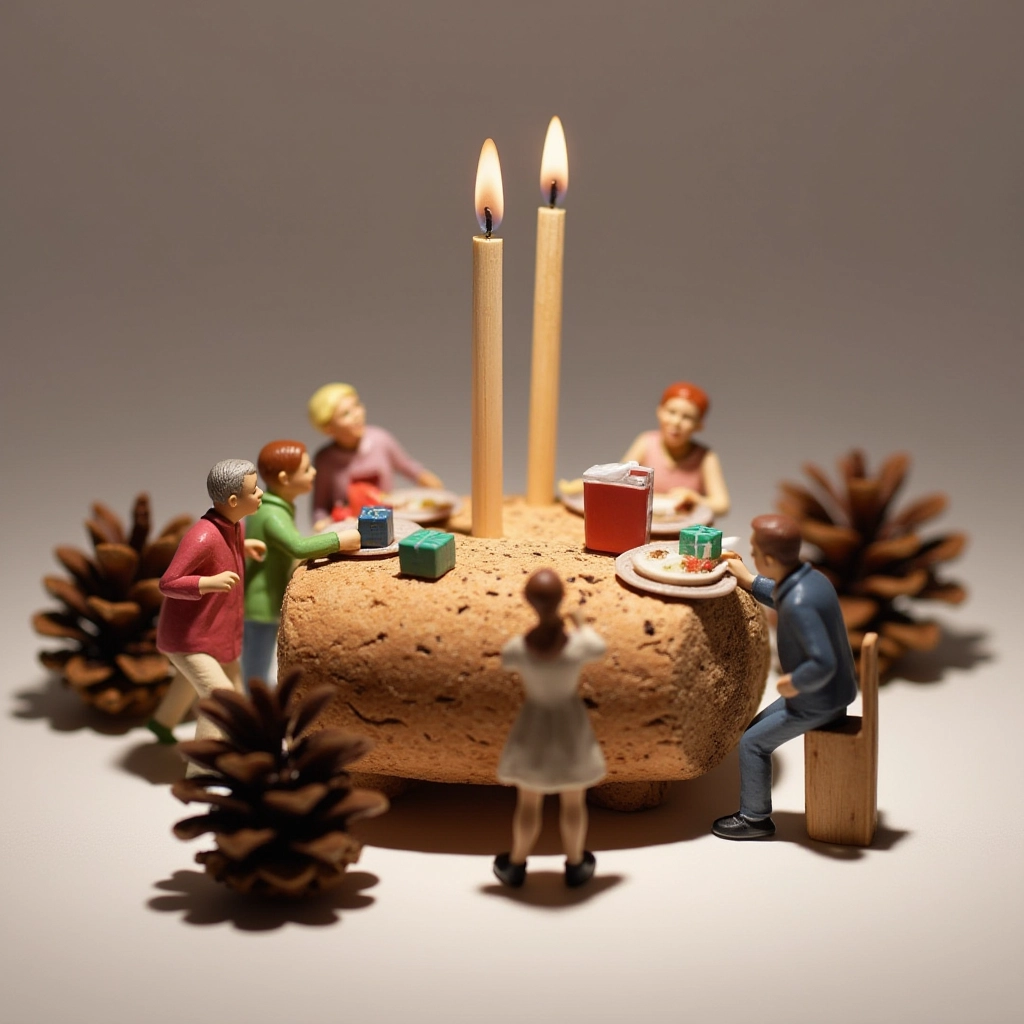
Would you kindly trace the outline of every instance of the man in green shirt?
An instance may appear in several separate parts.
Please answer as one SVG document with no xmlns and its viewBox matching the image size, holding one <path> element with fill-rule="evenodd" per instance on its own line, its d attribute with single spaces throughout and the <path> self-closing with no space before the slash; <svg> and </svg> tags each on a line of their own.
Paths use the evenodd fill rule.
<svg viewBox="0 0 1024 1024">
<path fill-rule="evenodd" d="M 298 441 L 280 440 L 265 445 L 259 453 L 257 466 L 266 488 L 260 509 L 247 519 L 246 537 L 262 540 L 268 550 L 263 562 L 247 561 L 245 576 L 245 601 L 242 667 L 243 679 L 259 678 L 276 685 L 276 640 L 284 594 L 296 561 L 326 556 L 338 551 L 354 551 L 360 547 L 360 534 L 354 529 L 339 533 L 331 530 L 309 537 L 301 536 L 295 525 L 294 498 L 311 491 L 316 474 L 305 446 Z"/>
</svg>

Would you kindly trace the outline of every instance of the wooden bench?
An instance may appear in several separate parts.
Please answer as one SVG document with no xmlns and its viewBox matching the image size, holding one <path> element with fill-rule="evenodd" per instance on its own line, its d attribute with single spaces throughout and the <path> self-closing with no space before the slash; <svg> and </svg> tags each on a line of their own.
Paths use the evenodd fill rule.
<svg viewBox="0 0 1024 1024">
<path fill-rule="evenodd" d="M 807 833 L 813 839 L 836 844 L 869 846 L 873 840 L 877 819 L 878 711 L 878 681 L 877 634 L 871 633 L 864 638 L 860 661 L 860 686 L 863 716 L 849 716 L 833 725 L 809 731 L 805 736 L 805 812 Z"/>
</svg>

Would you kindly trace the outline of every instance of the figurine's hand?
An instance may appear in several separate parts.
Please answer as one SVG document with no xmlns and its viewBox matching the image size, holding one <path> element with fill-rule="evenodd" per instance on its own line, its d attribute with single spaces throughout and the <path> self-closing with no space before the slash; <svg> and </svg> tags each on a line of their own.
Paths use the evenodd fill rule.
<svg viewBox="0 0 1024 1024">
<path fill-rule="evenodd" d="M 701 503 L 703 496 L 691 488 L 683 487 L 671 488 L 668 493 L 676 508 L 680 510 L 689 510 L 695 507 Z"/>
<path fill-rule="evenodd" d="M 434 489 L 443 489 L 443 484 L 440 478 L 428 470 L 425 470 L 421 472 L 416 481 L 419 486 Z"/>
<path fill-rule="evenodd" d="M 777 686 L 777 690 L 781 696 L 788 699 L 796 697 L 799 692 L 796 687 L 791 683 L 791 674 L 785 674 L 778 679 Z"/>
<path fill-rule="evenodd" d="M 721 558 L 726 561 L 728 571 L 737 579 L 738 584 L 746 590 L 750 592 L 755 577 L 744 564 L 738 554 L 733 551 L 723 551 Z"/>
<path fill-rule="evenodd" d="M 239 575 L 232 571 L 226 570 L 215 575 L 200 577 L 198 585 L 200 594 L 215 592 L 227 592 L 233 589 L 240 581 Z"/>
<path fill-rule="evenodd" d="M 256 538 L 252 538 L 244 540 L 244 548 L 246 556 L 252 558 L 257 561 L 261 562 L 265 559 L 267 551 L 267 547 L 264 541 Z"/>
<path fill-rule="evenodd" d="M 360 533 L 358 529 L 349 529 L 351 530 L 339 531 L 339 551 L 346 552 L 353 552 L 359 550 L 362 546 Z"/>
</svg>

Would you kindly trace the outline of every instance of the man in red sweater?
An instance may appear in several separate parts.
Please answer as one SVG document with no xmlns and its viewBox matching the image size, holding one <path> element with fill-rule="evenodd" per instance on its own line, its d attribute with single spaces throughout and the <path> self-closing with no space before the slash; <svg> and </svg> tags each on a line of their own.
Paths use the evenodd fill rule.
<svg viewBox="0 0 1024 1024">
<path fill-rule="evenodd" d="M 262 540 L 245 539 L 242 519 L 260 507 L 263 491 L 258 487 L 256 467 L 247 459 L 217 462 L 207 477 L 207 489 L 214 506 L 186 533 L 159 585 L 164 598 L 157 626 L 157 648 L 167 655 L 178 674 L 148 727 L 164 742 L 175 742 L 170 730 L 184 715 L 197 694 L 202 699 L 220 687 L 244 692 L 239 660 L 243 635 L 244 601 L 243 575 L 246 555 L 261 561 L 267 550 Z M 199 716 L 196 739 L 216 738 L 221 734 L 213 723 Z"/>
</svg>

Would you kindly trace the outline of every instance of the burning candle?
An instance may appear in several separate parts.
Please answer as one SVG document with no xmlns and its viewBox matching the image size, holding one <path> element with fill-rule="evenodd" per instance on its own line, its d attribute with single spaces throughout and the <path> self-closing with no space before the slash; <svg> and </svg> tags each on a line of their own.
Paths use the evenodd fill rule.
<svg viewBox="0 0 1024 1024">
<path fill-rule="evenodd" d="M 557 432 L 562 307 L 565 210 L 557 207 L 558 200 L 564 196 L 568 186 L 568 165 L 565 138 L 560 119 L 555 115 L 549 125 L 543 150 L 540 179 L 541 191 L 546 204 L 538 208 L 528 454 L 527 503 L 531 505 L 549 505 L 556 499 L 554 490 Z"/>
<path fill-rule="evenodd" d="M 487 138 L 481 150 L 476 177 L 475 200 L 476 215 L 483 234 L 473 237 L 473 303 L 472 478 L 472 536 L 499 537 L 503 534 L 502 386 L 502 239 L 492 237 L 503 217 L 503 191 L 499 159 L 494 141 Z"/>
</svg>

